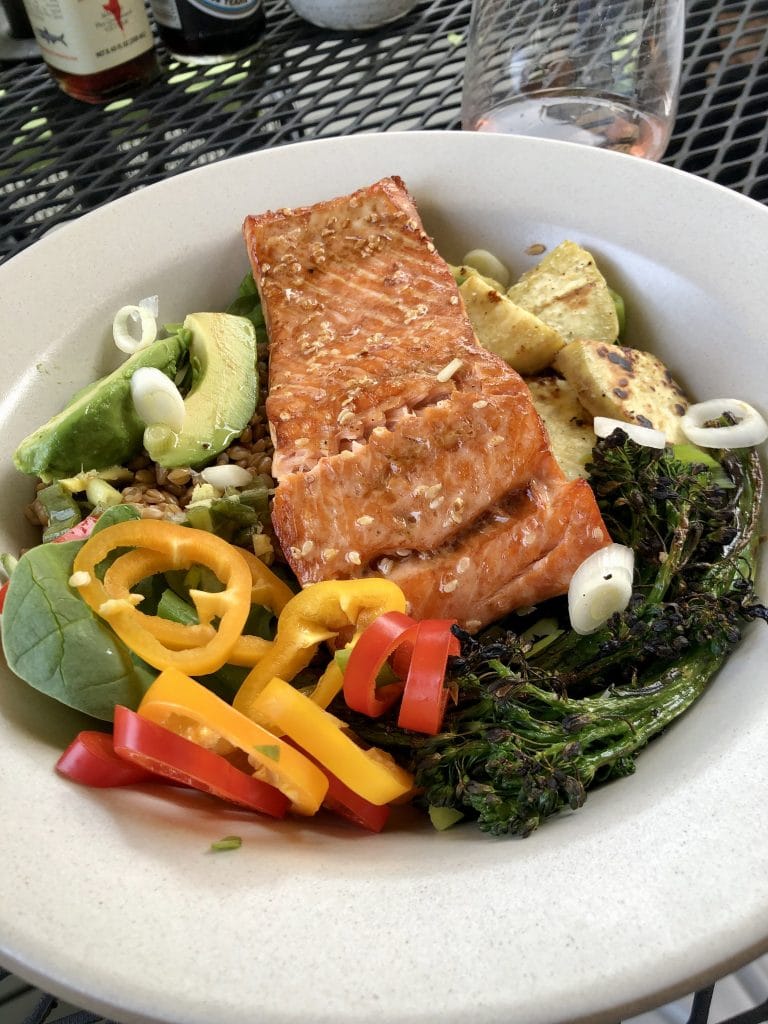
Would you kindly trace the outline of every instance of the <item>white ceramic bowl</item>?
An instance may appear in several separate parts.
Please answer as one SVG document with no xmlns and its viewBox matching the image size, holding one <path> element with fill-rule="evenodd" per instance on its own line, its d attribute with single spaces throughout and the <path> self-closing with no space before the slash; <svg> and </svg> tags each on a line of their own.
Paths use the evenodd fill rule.
<svg viewBox="0 0 768 1024">
<path fill-rule="evenodd" d="M 403 16 L 416 6 L 417 0 L 287 0 L 294 11 L 306 20 L 317 26 L 341 31 L 368 30 L 388 24 Z"/>
<path fill-rule="evenodd" d="M 33 982 L 105 1015 L 127 1021 L 202 1024 L 257 1019 L 264 1024 L 483 1022 L 614 1021 L 688 991 L 768 950 L 768 700 L 763 680 L 768 651 L 766 627 L 756 623 L 703 700 L 640 757 L 637 774 L 592 794 L 583 810 L 554 818 L 527 840 L 492 840 L 465 826 L 438 835 L 416 818 L 378 836 L 311 822 L 264 823 L 183 792 L 89 791 L 56 778 L 52 765 L 83 721 L 0 671 L 0 962 Z M 734 395 L 764 408 L 768 385 L 764 319 L 768 210 L 711 184 L 642 160 L 537 139 L 439 132 L 359 136 L 284 147 L 205 167 L 136 193 L 70 224 L 0 268 L 0 422 L 8 453 L 0 471 L 0 549 L 14 549 L 31 539 L 20 512 L 30 487 L 11 467 L 10 451 L 77 388 L 110 365 L 109 324 L 117 307 L 158 292 L 162 318 L 175 321 L 194 308 L 222 308 L 248 267 L 239 227 L 246 213 L 328 198 L 394 172 L 406 179 L 444 256 L 457 260 L 472 246 L 491 248 L 518 273 L 534 262 L 525 249 L 570 238 L 589 246 L 629 304 L 630 342 L 657 350 L 695 396 Z M 207 855 L 210 842 L 232 832 L 244 837 L 240 851 Z"/>
</svg>

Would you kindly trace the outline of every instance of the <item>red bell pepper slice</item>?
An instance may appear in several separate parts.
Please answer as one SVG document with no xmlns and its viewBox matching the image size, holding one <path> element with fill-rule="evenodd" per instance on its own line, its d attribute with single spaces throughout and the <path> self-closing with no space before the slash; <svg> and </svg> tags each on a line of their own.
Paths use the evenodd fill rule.
<svg viewBox="0 0 768 1024">
<path fill-rule="evenodd" d="M 441 727 L 449 694 L 444 685 L 448 656 L 460 654 L 460 645 L 457 637 L 450 631 L 456 620 L 424 620 L 418 624 L 416 635 L 398 717 L 398 727 L 431 735 L 437 734 Z"/>
<path fill-rule="evenodd" d="M 390 812 L 390 805 L 376 805 L 354 792 L 334 774 L 303 748 L 286 736 L 284 740 L 296 748 L 325 774 L 329 782 L 328 790 L 322 804 L 324 808 L 371 832 L 380 832 L 388 819 Z"/>
<path fill-rule="evenodd" d="M 448 656 L 460 654 L 460 643 L 450 630 L 456 620 L 425 620 L 418 623 L 399 612 L 390 612 L 380 616 L 362 633 L 350 655 L 344 675 L 344 698 L 349 707 L 371 717 L 378 717 L 391 707 L 402 693 L 398 724 L 402 728 L 435 736 L 442 724 L 449 693 L 444 685 Z M 376 688 L 376 676 L 389 658 L 393 671 L 406 681 Z"/>
<path fill-rule="evenodd" d="M 87 539 L 91 534 L 95 525 L 99 518 L 100 513 L 91 513 L 72 528 L 55 538 L 51 543 L 58 543 L 83 540 Z"/>
<path fill-rule="evenodd" d="M 104 788 L 158 781 L 157 776 L 151 772 L 118 756 L 114 749 L 112 735 L 97 731 L 81 731 L 60 757 L 56 765 L 56 770 L 64 776 L 76 782 L 90 786 Z"/>
<path fill-rule="evenodd" d="M 413 619 L 399 612 L 389 612 L 377 617 L 363 632 L 352 649 L 344 674 L 343 694 L 348 707 L 370 717 L 379 717 L 395 703 L 403 691 L 403 684 L 399 682 L 376 687 L 377 675 L 387 660 L 401 645 L 414 640 L 417 626 Z"/>
<path fill-rule="evenodd" d="M 326 796 L 323 801 L 323 807 L 330 811 L 371 832 L 381 832 L 390 816 L 390 805 L 385 805 L 378 806 L 373 804 L 356 794 L 335 776 L 325 770 L 329 780 L 329 786 Z"/>
<path fill-rule="evenodd" d="M 226 801 L 278 818 L 283 818 L 291 801 L 274 787 L 236 768 L 222 756 L 180 736 L 122 706 L 115 707 L 113 744 L 116 753 L 130 762 L 170 779 L 218 797 Z"/>
<path fill-rule="evenodd" d="M 0 615 L 2 612 L 7 594 L 9 586 L 9 581 L 5 581 L 0 588 Z"/>
</svg>

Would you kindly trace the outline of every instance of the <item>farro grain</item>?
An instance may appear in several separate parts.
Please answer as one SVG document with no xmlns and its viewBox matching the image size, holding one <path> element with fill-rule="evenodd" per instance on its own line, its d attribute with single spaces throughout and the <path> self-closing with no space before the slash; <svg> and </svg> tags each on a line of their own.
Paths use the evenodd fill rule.
<svg viewBox="0 0 768 1024">
<path fill-rule="evenodd" d="M 143 489 L 135 486 L 131 486 L 126 488 L 121 492 L 122 494 L 123 501 L 130 504 L 135 503 L 139 504 L 143 497 Z"/>
</svg>

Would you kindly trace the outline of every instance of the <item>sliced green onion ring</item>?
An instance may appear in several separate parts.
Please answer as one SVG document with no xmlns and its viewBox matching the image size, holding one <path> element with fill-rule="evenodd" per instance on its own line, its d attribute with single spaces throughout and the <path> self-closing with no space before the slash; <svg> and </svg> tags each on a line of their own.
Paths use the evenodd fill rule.
<svg viewBox="0 0 768 1024">
<path fill-rule="evenodd" d="M 464 255 L 462 265 L 469 266 L 485 277 L 490 278 L 505 288 L 510 284 L 510 273 L 507 267 L 490 251 L 478 248 L 471 250 Z"/>
<path fill-rule="evenodd" d="M 614 613 L 622 611 L 627 607 L 632 594 L 632 584 L 634 564 L 634 553 L 629 547 L 613 543 L 591 554 L 577 568 L 569 584 L 568 597 L 569 618 L 574 632 L 584 635 L 594 632 L 608 620 Z"/>
<path fill-rule="evenodd" d="M 638 444 L 647 447 L 661 449 L 665 448 L 666 438 L 664 432 L 637 424 L 607 417 L 595 416 L 593 422 L 593 428 L 597 437 L 609 437 L 617 427 L 622 430 L 634 441 Z"/>
<path fill-rule="evenodd" d="M 113 338 L 116 346 L 123 352 L 131 354 L 150 345 L 157 338 L 156 301 L 156 296 L 143 300 L 137 305 L 125 305 L 118 310 L 113 320 Z"/>
<path fill-rule="evenodd" d="M 131 394 L 138 417 L 148 426 L 162 424 L 177 432 L 182 428 L 186 412 L 182 396 L 175 384 L 161 370 L 151 367 L 140 367 L 131 376 Z"/>
<path fill-rule="evenodd" d="M 229 487 L 240 488 L 245 487 L 253 481 L 252 473 L 240 466 L 231 464 L 209 466 L 201 471 L 201 477 L 205 482 L 222 491 Z"/>
<path fill-rule="evenodd" d="M 690 406 L 681 421 L 681 428 L 690 441 L 704 448 L 739 448 L 752 447 L 763 443 L 768 437 L 768 424 L 759 412 L 743 400 L 722 398 L 710 400 Z M 734 424 L 725 426 L 705 426 L 728 412 L 738 421 Z"/>
<path fill-rule="evenodd" d="M 211 843 L 210 852 L 219 852 L 238 849 L 242 846 L 242 838 L 238 836 L 232 835 L 213 842 Z"/>
</svg>

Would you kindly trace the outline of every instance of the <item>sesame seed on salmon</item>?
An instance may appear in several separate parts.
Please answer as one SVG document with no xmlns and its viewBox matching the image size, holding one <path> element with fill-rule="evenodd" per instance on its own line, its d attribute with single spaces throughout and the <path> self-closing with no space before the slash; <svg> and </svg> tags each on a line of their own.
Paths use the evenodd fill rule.
<svg viewBox="0 0 768 1024">
<path fill-rule="evenodd" d="M 453 617 L 474 630 L 510 611 L 564 593 L 578 563 L 610 540 L 588 483 L 567 480 L 553 457 L 545 430 L 522 377 L 477 342 L 449 267 L 438 254 L 401 179 L 392 176 L 351 194 L 307 207 L 269 212 L 245 219 L 244 234 L 270 337 L 269 392 L 266 409 L 275 448 L 273 471 L 278 482 L 272 509 L 273 526 L 288 561 L 301 583 L 384 575 L 401 585 L 415 617 Z"/>
</svg>

